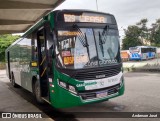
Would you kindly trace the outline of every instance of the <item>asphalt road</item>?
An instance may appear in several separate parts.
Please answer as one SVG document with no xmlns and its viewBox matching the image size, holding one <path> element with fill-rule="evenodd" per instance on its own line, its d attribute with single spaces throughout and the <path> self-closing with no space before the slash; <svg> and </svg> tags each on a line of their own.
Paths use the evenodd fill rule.
<svg viewBox="0 0 160 121">
<path fill-rule="evenodd" d="M 88 117 L 82 117 L 84 118 L 76 117 L 76 115 L 72 115 L 72 112 L 86 112 L 87 115 L 87 112 L 115 112 L 160 112 L 160 73 L 135 73 L 130 72 L 124 74 L 125 78 L 125 84 L 126 90 L 125 88 L 125 93 L 123 96 L 112 99 L 108 101 L 94 104 L 84 105 L 84 106 L 65 109 L 56 109 L 47 104 L 41 106 L 37 104 L 33 96 L 27 91 L 21 88 L 17 89 L 13 88 L 5 77 L 5 75 L 0 75 L 0 80 L 1 80 L 3 76 L 3 81 L 7 86 L 8 84 L 8 89 L 14 92 L 27 101 L 46 114 L 51 118 L 54 120 L 59 121 L 78 121 L 76 120 L 85 121 L 113 121 L 117 120 L 118 121 L 129 121 L 127 120 L 136 121 L 142 121 L 140 120 L 149 121 L 153 120 L 155 121 L 159 121 L 159 119 L 157 118 L 124 118 L 126 119 L 120 118 L 104 118 L 96 117 L 96 113 L 93 113 L 93 114 Z M 56 117 L 57 113 L 63 117 L 67 113 L 71 114 L 71 119 L 57 118 Z M 92 115 L 93 115 L 94 118 L 92 118 Z"/>
</svg>

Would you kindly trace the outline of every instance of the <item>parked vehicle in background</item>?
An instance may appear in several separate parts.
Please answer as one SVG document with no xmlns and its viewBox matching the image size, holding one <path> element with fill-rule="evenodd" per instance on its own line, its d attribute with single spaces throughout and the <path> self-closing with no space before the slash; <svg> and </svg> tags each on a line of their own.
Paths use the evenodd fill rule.
<svg viewBox="0 0 160 121">
<path fill-rule="evenodd" d="M 156 57 L 156 47 L 150 46 L 137 46 L 135 47 L 130 47 L 129 50 L 130 54 L 129 57 L 130 55 L 129 60 L 145 60 L 152 59 Z"/>
<path fill-rule="evenodd" d="M 121 57 L 123 62 L 128 61 L 129 61 L 129 50 L 121 50 Z"/>
</svg>

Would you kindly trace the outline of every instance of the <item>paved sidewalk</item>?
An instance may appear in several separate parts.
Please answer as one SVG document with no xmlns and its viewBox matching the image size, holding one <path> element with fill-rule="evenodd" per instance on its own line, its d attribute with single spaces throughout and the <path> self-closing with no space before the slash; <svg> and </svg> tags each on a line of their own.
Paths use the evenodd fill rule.
<svg viewBox="0 0 160 121">
<path fill-rule="evenodd" d="M 8 85 L 6 84 L 9 83 L 9 79 L 6 77 L 6 73 L 5 70 L 0 70 L 0 112 L 43 112 L 37 108 L 32 104 L 22 98 L 21 96 L 10 90 Z M 52 119 L 47 116 L 47 118 L 39 119 L 18 119 L 21 120 L 38 121 L 42 120 L 45 121 L 52 121 Z M 4 119 L 0 118 L 0 121 L 4 121 L 13 120 L 17 121 L 17 119 Z"/>
</svg>

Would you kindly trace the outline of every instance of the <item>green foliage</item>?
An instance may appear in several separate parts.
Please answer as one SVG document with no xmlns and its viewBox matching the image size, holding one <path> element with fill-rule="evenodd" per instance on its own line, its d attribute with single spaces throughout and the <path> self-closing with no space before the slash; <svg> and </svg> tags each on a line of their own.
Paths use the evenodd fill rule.
<svg viewBox="0 0 160 121">
<path fill-rule="evenodd" d="M 142 43 L 139 37 L 141 33 L 141 31 L 138 26 L 134 25 L 135 26 L 130 26 L 126 29 L 128 30 L 125 30 L 125 36 L 123 40 L 123 42 L 122 49 L 127 50 L 129 49 L 129 47 L 137 46 L 138 45 L 142 45 Z"/>
<path fill-rule="evenodd" d="M 153 23 L 151 27 L 147 27 L 147 23 L 148 21 L 147 19 L 143 19 L 135 25 L 129 26 L 128 27 L 126 31 L 125 29 L 125 36 L 123 40 L 122 49 L 129 49 L 129 47 L 139 46 L 147 44 L 144 42 L 150 42 L 151 44 L 151 45 L 155 46 L 160 47 L 160 19 L 159 19 L 154 23 Z"/>
<path fill-rule="evenodd" d="M 141 32 L 140 33 L 139 37 L 141 40 L 143 44 L 143 40 L 148 40 L 149 36 L 149 31 L 146 25 L 147 25 L 148 20 L 146 19 L 141 19 L 143 20 L 139 20 L 141 21 L 136 24 Z"/>
<path fill-rule="evenodd" d="M 157 45 L 155 46 L 160 47 L 160 19 L 159 19 L 157 20 L 156 21 L 156 22 L 152 24 L 152 27 L 150 31 L 151 31 L 150 34 L 151 32 L 150 39 L 152 43 L 152 45 Z"/>
<path fill-rule="evenodd" d="M 14 36 L 10 34 L 5 34 L 7 35 L 0 35 L 0 62 L 5 60 L 5 50 L 15 41 L 19 38 L 21 37 L 17 35 L 15 36 Z"/>
</svg>

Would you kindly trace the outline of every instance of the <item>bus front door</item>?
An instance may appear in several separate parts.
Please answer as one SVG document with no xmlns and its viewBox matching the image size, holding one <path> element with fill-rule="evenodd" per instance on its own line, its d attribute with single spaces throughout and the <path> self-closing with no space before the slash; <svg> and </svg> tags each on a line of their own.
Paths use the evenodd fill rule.
<svg viewBox="0 0 160 121">
<path fill-rule="evenodd" d="M 47 67 L 48 69 L 47 65 L 48 67 L 47 58 L 47 47 L 46 45 L 47 41 L 46 43 L 45 31 L 46 30 L 42 29 L 38 31 L 37 36 L 38 53 L 38 57 L 39 71 L 40 87 L 41 92 L 41 96 L 44 97 L 48 97 L 49 95 L 49 85 L 48 80 Z"/>
<path fill-rule="evenodd" d="M 50 82 L 53 78 L 53 72 L 52 59 L 53 43 L 54 45 L 53 39 L 53 35 L 51 31 L 50 30 L 50 25 L 46 23 L 43 29 L 39 30 L 37 34 L 37 38 L 38 52 L 39 72 L 40 84 L 41 96 L 47 101 L 49 101 L 49 80 Z"/>
</svg>

